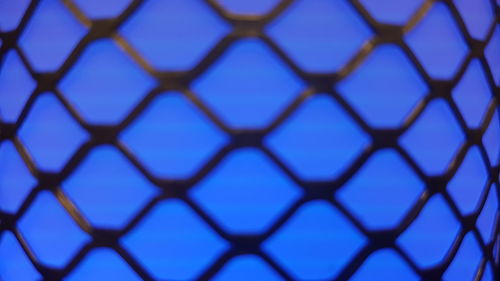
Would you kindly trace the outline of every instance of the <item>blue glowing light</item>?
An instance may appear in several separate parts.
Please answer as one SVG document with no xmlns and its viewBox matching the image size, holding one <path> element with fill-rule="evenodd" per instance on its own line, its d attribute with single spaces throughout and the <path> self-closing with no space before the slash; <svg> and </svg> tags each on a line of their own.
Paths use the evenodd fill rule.
<svg viewBox="0 0 500 281">
<path fill-rule="evenodd" d="M 491 0 L 426 1 L 422 0 L 138 0 L 0 0 L 0 280 L 11 281 L 60 280 L 194 280 L 237 281 L 320 280 L 347 279 L 357 281 L 434 279 L 494 281 L 495 276 L 492 248 L 498 250 L 499 201 L 500 117 L 497 94 L 500 83 L 500 26 Z"/>
</svg>

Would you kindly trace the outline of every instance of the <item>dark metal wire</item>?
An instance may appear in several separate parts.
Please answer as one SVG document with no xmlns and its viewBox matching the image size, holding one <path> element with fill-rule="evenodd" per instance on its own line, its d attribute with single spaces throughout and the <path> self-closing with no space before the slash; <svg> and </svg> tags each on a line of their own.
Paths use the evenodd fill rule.
<svg viewBox="0 0 500 281">
<path fill-rule="evenodd" d="M 494 84 L 494 78 L 484 55 L 484 49 L 491 38 L 499 20 L 500 9 L 494 0 L 490 0 L 495 9 L 496 21 L 490 26 L 487 38 L 483 42 L 472 38 L 452 0 L 426 0 L 414 14 L 406 25 L 398 26 L 379 23 L 372 17 L 358 0 L 347 1 L 376 34 L 365 43 L 345 66 L 337 72 L 325 74 L 309 73 L 303 70 L 269 37 L 263 31 L 264 27 L 281 14 L 295 0 L 283 0 L 268 14 L 261 16 L 237 16 L 226 11 L 214 0 L 204 0 L 213 11 L 232 25 L 232 32 L 220 40 L 193 69 L 183 72 L 160 71 L 152 67 L 116 30 L 143 4 L 144 0 L 133 0 L 122 14 L 113 19 L 90 20 L 72 0 L 61 0 L 72 14 L 89 29 L 88 33 L 81 39 L 61 67 L 56 72 L 38 72 L 33 69 L 23 50 L 18 46 L 18 39 L 41 0 L 32 0 L 18 27 L 12 31 L 1 33 L 0 63 L 8 51 L 13 50 L 19 55 L 25 67 L 37 82 L 37 88 L 32 92 L 16 123 L 0 122 L 0 141 L 11 140 L 38 183 L 15 214 L 0 212 L 0 234 L 7 230 L 13 232 L 30 260 L 46 280 L 60 280 L 78 266 L 85 256 L 95 247 L 108 247 L 116 251 L 143 280 L 155 280 L 148 271 L 124 248 L 118 243 L 118 239 L 133 229 L 149 212 L 159 202 L 167 198 L 180 198 L 190 206 L 196 213 L 222 237 L 231 243 L 230 249 L 219 257 L 197 280 L 209 280 L 234 256 L 247 253 L 257 254 L 287 281 L 295 279 L 260 248 L 260 244 L 274 233 L 306 202 L 316 199 L 326 200 L 340 211 L 369 241 L 341 271 L 334 280 L 348 280 L 371 253 L 382 248 L 393 248 L 423 280 L 440 280 L 442 275 L 453 260 L 466 233 L 471 232 L 479 242 L 483 256 L 475 279 L 479 281 L 488 263 L 493 269 L 498 268 L 498 253 L 493 253 L 494 244 L 500 232 L 498 210 L 494 227 L 496 239 L 486 244 L 475 225 L 491 188 L 497 188 L 498 196 L 500 167 L 491 165 L 481 139 L 495 111 L 499 109 L 500 88 Z M 270 47 L 308 86 L 281 114 L 275 121 L 266 128 L 257 130 L 242 130 L 229 128 L 207 106 L 202 103 L 190 89 L 190 83 L 207 69 L 237 40 L 245 37 L 257 37 Z M 218 165 L 225 156 L 235 149 L 248 146 L 260 149 L 295 182 L 303 188 L 304 196 L 291 206 L 266 232 L 256 235 L 236 235 L 228 233 L 187 196 L 187 191 Z M 159 178 L 150 173 L 116 136 L 144 111 L 157 95 L 167 90 L 179 90 L 205 113 L 211 121 L 231 136 L 231 142 L 219 150 L 197 173 L 187 180 L 172 180 Z M 306 98 L 317 93 L 326 93 L 338 102 L 364 131 L 372 137 L 372 143 L 350 166 L 341 176 L 332 181 L 316 182 L 305 181 L 296 176 L 274 153 L 262 144 L 262 138 L 285 121 Z M 146 71 L 156 79 L 157 84 L 119 125 L 113 126 L 91 125 L 84 120 L 57 87 L 58 83 L 73 66 L 88 45 L 99 38 L 112 38 Z M 100 229 L 91 225 L 60 188 L 60 183 L 70 175 L 93 148 L 101 144 L 109 144 L 117 147 L 143 175 L 163 191 L 152 200 L 121 230 Z M 429 92 L 414 108 L 401 127 L 396 129 L 378 129 L 370 127 L 335 90 L 336 83 L 353 72 L 377 46 L 386 43 L 397 44 L 410 59 L 413 66 L 429 86 Z M 382 231 L 374 231 L 367 228 L 332 196 L 349 179 L 361 168 L 368 158 L 378 150 L 387 147 L 395 149 L 426 185 L 426 189 L 418 201 L 408 212 L 399 227 Z M 91 139 L 82 145 L 59 173 L 48 173 L 38 170 L 17 133 L 38 96 L 45 91 L 53 92 L 76 121 L 91 135 Z M 19 218 L 29 209 L 38 193 L 44 190 L 51 191 L 83 231 L 88 233 L 92 238 L 63 269 L 50 268 L 39 262 L 16 225 Z M 435 98 L 443 98 L 452 110 L 466 136 L 466 140 L 443 176 L 428 176 L 404 149 L 398 145 L 397 139 L 414 123 L 429 102 Z M 435 2 L 442 2 L 448 7 L 469 48 L 468 53 L 456 75 L 450 80 L 437 80 L 430 76 L 403 39 L 404 34 L 410 31 L 426 14 Z M 439 265 L 426 269 L 420 269 L 411 258 L 395 244 L 396 239 L 416 218 L 430 197 L 437 193 L 441 194 L 462 227 L 445 259 Z M 489 173 L 488 183 L 482 192 L 479 208 L 472 214 L 466 216 L 462 215 L 446 190 L 446 185 L 454 175 L 472 145 L 478 146 Z M 479 129 L 469 129 L 451 96 L 451 91 L 461 78 L 473 58 L 479 59 L 493 96 L 482 125 Z M 495 271 L 496 280 L 500 280 L 500 275 Z"/>
</svg>

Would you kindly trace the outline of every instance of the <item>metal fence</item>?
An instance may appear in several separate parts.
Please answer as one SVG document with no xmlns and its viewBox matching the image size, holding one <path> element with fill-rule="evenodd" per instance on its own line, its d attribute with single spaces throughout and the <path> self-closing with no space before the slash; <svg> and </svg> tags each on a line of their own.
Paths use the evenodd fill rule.
<svg viewBox="0 0 500 281">
<path fill-rule="evenodd" d="M 499 81 L 484 52 L 498 29 L 498 4 L 492 0 L 495 14 L 484 39 L 480 40 L 472 36 L 454 1 L 424 0 L 405 25 L 385 24 L 377 21 L 360 0 L 345 1 L 374 34 L 363 43 L 351 58 L 337 70 L 326 73 L 312 73 L 303 69 L 276 40 L 265 31 L 267 26 L 281 17 L 298 1 L 282 0 L 267 14 L 260 16 L 237 15 L 227 11 L 215 0 L 204 1 L 211 13 L 229 23 L 231 30 L 214 45 L 193 68 L 185 71 L 158 70 L 119 30 L 147 1 L 133 0 L 116 18 L 91 20 L 73 0 L 61 0 L 67 11 L 88 29 L 58 69 L 52 72 L 37 71 L 18 41 L 41 1 L 33 0 L 27 8 L 18 26 L 12 30 L 0 32 L 0 59 L 13 50 L 20 57 L 22 64 L 36 82 L 36 87 L 29 96 L 17 119 L 0 121 L 0 142 L 12 141 L 37 183 L 27 196 L 16 212 L 0 211 L 0 231 L 13 233 L 32 263 L 45 280 L 59 280 L 70 274 L 95 247 L 107 247 L 115 251 L 143 280 L 154 280 L 155 276 L 118 241 L 138 226 L 159 203 L 171 198 L 178 198 L 184 202 L 221 237 L 231 245 L 198 276 L 196 280 L 208 280 L 217 274 L 233 257 L 244 254 L 254 254 L 263 259 L 284 280 L 294 280 L 298 278 L 261 248 L 261 244 L 280 230 L 306 202 L 319 199 L 324 200 L 337 209 L 368 241 L 332 279 L 347 280 L 360 269 L 365 261 L 376 251 L 383 248 L 393 248 L 410 269 L 424 280 L 440 280 L 454 259 L 466 234 L 471 232 L 479 244 L 482 256 L 475 280 L 480 280 L 487 267 L 498 268 L 494 252 L 495 246 L 498 256 L 498 214 L 494 223 L 494 239 L 486 242 L 475 225 L 491 190 L 496 189 L 498 202 L 500 165 L 493 164 L 482 138 L 489 127 L 500 126 L 494 116 L 498 109 Z M 304 89 L 266 128 L 246 129 L 230 127 L 198 96 L 191 83 L 205 73 L 241 38 L 256 38 L 265 44 L 305 85 Z M 188 191 L 214 170 L 231 152 L 244 147 L 258 148 L 288 177 L 302 189 L 302 196 L 287 208 L 269 229 L 259 234 L 234 234 L 227 231 L 188 195 Z M 218 150 L 199 170 L 187 179 L 172 179 L 160 177 L 150 171 L 137 155 L 118 138 L 159 96 L 166 91 L 179 91 L 206 115 L 213 124 L 229 136 L 229 142 Z M 303 180 L 286 161 L 264 143 L 263 139 L 284 124 L 309 98 L 320 94 L 326 95 L 338 104 L 369 138 L 371 143 L 336 177 L 328 180 Z M 87 47 L 102 38 L 111 38 L 153 79 L 157 85 L 138 102 L 124 120 L 115 125 L 93 124 L 87 122 L 59 88 L 59 83 L 75 65 Z M 112 145 L 122 153 L 142 175 L 158 188 L 159 192 L 120 230 L 94 227 L 61 188 L 61 183 L 68 179 L 94 148 L 103 144 Z M 380 128 L 370 125 L 353 105 L 337 90 L 336 85 L 352 75 L 377 48 L 385 44 L 395 44 L 409 59 L 413 68 L 423 80 L 429 89 L 398 128 Z M 394 229 L 374 230 L 366 227 L 356 215 L 334 196 L 348 181 L 356 175 L 372 155 L 385 148 L 392 148 L 425 185 L 425 190 L 404 216 L 403 221 Z M 60 171 L 53 172 L 41 170 L 18 134 L 40 95 L 46 92 L 52 92 L 74 119 L 91 136 L 74 153 Z M 82 247 L 63 268 L 54 268 L 43 264 L 31 250 L 29 241 L 18 228 L 18 222 L 29 210 L 38 194 L 49 190 L 82 230 L 89 234 L 91 240 Z M 428 105 L 437 99 L 444 100 L 456 119 L 465 137 L 453 159 L 442 175 L 429 175 L 397 139 L 415 125 Z M 450 13 L 467 46 L 467 51 L 456 72 L 450 79 L 437 79 L 431 76 L 405 39 L 405 35 L 412 31 L 438 2 L 444 4 Z M 460 224 L 460 230 L 444 259 L 436 265 L 422 269 L 396 241 L 412 224 L 435 194 L 441 194 L 447 205 Z M 481 194 L 478 206 L 472 213 L 464 215 L 446 188 L 463 162 L 472 146 L 477 146 L 488 172 L 487 184 Z M 479 61 L 492 96 L 480 126 L 474 129 L 469 126 L 451 93 L 474 59 Z"/>
</svg>

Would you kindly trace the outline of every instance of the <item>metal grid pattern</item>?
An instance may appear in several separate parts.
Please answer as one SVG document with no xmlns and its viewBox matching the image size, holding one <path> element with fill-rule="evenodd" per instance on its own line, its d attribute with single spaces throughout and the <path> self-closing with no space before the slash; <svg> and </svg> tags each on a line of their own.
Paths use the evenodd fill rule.
<svg viewBox="0 0 500 281">
<path fill-rule="evenodd" d="M 262 258 L 285 280 L 296 279 L 260 248 L 260 244 L 275 233 L 304 203 L 316 199 L 324 199 L 337 208 L 369 241 L 339 273 L 334 280 L 347 280 L 358 270 L 366 259 L 376 250 L 388 247 L 394 249 L 423 280 L 439 280 L 453 260 L 466 233 L 471 231 L 479 242 L 483 256 L 475 281 L 480 279 L 488 263 L 495 269 L 494 241 L 485 244 L 475 225 L 490 188 L 498 188 L 500 167 L 491 165 L 481 140 L 489 122 L 498 108 L 499 89 L 483 52 L 493 35 L 496 24 L 491 26 L 484 41 L 475 40 L 466 29 L 466 25 L 452 0 L 441 0 L 450 11 L 470 50 L 454 78 L 448 81 L 434 79 L 429 75 L 412 50 L 403 39 L 403 35 L 411 30 L 421 20 L 437 1 L 425 0 L 405 26 L 388 25 L 377 22 L 369 13 L 359 0 L 347 0 L 376 35 L 366 42 L 349 62 L 337 72 L 325 74 L 309 73 L 303 70 L 263 31 L 265 26 L 274 20 L 292 4 L 295 0 L 283 0 L 264 16 L 237 16 L 226 11 L 214 0 L 205 0 L 213 12 L 231 24 L 233 30 L 218 42 L 193 69 L 183 72 L 160 71 L 152 67 L 116 30 L 146 1 L 134 0 L 117 18 L 101 20 L 90 20 L 72 0 L 62 0 L 67 9 L 83 24 L 89 28 L 88 33 L 81 39 L 60 68 L 56 72 L 41 73 L 34 70 L 24 52 L 18 45 L 18 39 L 41 0 L 32 0 L 17 28 L 12 31 L 0 33 L 1 41 L 0 58 L 13 49 L 20 57 L 24 65 L 37 84 L 15 124 L 0 120 L 0 141 L 11 140 L 38 183 L 24 201 L 17 213 L 0 212 L 0 231 L 12 231 L 32 263 L 46 280 L 60 280 L 72 272 L 94 247 L 110 247 L 144 280 L 154 280 L 153 276 L 118 242 L 121 237 L 133 229 L 159 202 L 168 198 L 179 198 L 188 204 L 213 230 L 230 243 L 230 248 L 208 267 L 197 279 L 207 280 L 216 275 L 231 258 L 244 253 L 253 253 Z M 307 84 L 307 88 L 267 128 L 255 130 L 232 129 L 222 122 L 190 89 L 190 83 L 204 72 L 235 42 L 244 37 L 257 37 L 270 47 L 289 68 Z M 235 235 L 226 232 L 187 195 L 187 191 L 207 175 L 232 151 L 242 147 L 255 147 L 261 150 L 288 176 L 303 189 L 304 195 L 295 203 L 264 233 L 257 235 Z M 144 111 L 157 95 L 168 90 L 180 91 L 210 118 L 213 123 L 231 136 L 230 143 L 221 149 L 193 176 L 186 180 L 169 180 L 155 177 L 117 137 L 130 124 Z M 362 129 L 371 136 L 372 142 L 341 176 L 332 181 L 309 182 L 300 178 L 271 150 L 263 145 L 262 138 L 281 125 L 309 97 L 318 93 L 326 93 L 341 105 Z M 110 38 L 116 42 L 150 75 L 155 78 L 157 84 L 120 124 L 113 126 L 88 124 L 59 90 L 58 83 L 73 66 L 87 46 L 100 38 Z M 111 144 L 123 153 L 132 164 L 152 183 L 162 191 L 152 200 L 121 230 L 99 229 L 90 224 L 60 188 L 60 183 L 70 176 L 93 148 L 102 144 Z M 414 68 L 423 78 L 430 90 L 414 109 L 401 128 L 393 129 L 379 129 L 371 127 L 335 89 L 335 84 L 351 74 L 377 46 L 386 43 L 396 44 L 409 57 Z M 426 185 L 426 189 L 418 201 L 405 216 L 403 223 L 393 230 L 375 231 L 368 229 L 336 199 L 332 195 L 363 166 L 369 157 L 379 150 L 388 147 L 395 149 Z M 51 91 L 70 113 L 73 118 L 91 135 L 91 139 L 82 145 L 58 174 L 39 170 L 17 134 L 38 96 L 45 91 Z M 40 263 L 30 249 L 29 243 L 17 227 L 17 222 L 29 208 L 39 193 L 45 190 L 52 192 L 79 226 L 93 238 L 84 246 L 63 269 L 51 268 Z M 414 124 L 429 103 L 436 98 L 444 99 L 456 117 L 466 136 L 466 140 L 443 176 L 428 176 L 405 149 L 398 144 L 398 137 Z M 460 223 L 461 229 L 445 259 L 435 267 L 422 269 L 395 242 L 396 238 L 407 229 L 434 194 L 441 194 Z M 446 190 L 446 185 L 452 178 L 472 145 L 478 145 L 489 172 L 487 188 L 482 192 L 480 207 L 471 215 L 463 216 Z M 483 123 L 479 129 L 469 129 L 451 95 L 451 89 L 458 83 L 473 58 L 479 59 L 491 89 L 495 96 L 490 103 Z M 496 13 L 496 23 L 499 18 L 497 3 L 492 0 Z M 498 215 L 495 224 L 495 233 L 499 233 Z"/>
</svg>

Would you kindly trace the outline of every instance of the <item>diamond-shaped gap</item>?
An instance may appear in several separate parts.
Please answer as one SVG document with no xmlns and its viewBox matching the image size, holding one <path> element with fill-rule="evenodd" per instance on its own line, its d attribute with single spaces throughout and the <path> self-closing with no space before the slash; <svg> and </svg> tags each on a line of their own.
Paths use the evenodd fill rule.
<svg viewBox="0 0 500 281">
<path fill-rule="evenodd" d="M 443 280 L 447 280 L 451 281 L 456 280 L 473 280 L 479 267 L 480 262 L 483 254 L 479 245 L 477 241 L 474 237 L 472 233 L 468 233 L 464 238 L 458 251 L 452 262 L 446 271 L 443 276 Z"/>
<path fill-rule="evenodd" d="M 41 169 L 51 171 L 58 171 L 63 167 L 75 151 L 79 148 L 82 143 L 88 139 L 88 135 L 76 122 L 69 114 L 60 102 L 51 93 L 45 93 L 38 97 L 22 126 L 19 132 L 19 136 L 27 148 L 36 163 Z"/>
<path fill-rule="evenodd" d="M 446 171 L 448 165 L 453 158 L 456 152 L 464 140 L 464 136 L 453 114 L 445 101 L 439 99 L 431 102 L 411 127 L 400 137 L 399 142 L 419 165 L 425 173 L 433 175 L 442 173 Z"/>
<path fill-rule="evenodd" d="M 143 97 L 146 93 L 154 84 L 154 80 L 134 63 L 111 39 L 96 41 L 86 49 L 77 62 L 70 71 L 60 83 L 60 88 L 71 103 L 73 103 L 85 119 L 92 123 L 103 124 L 101 123 L 110 124 L 120 122 L 127 114 Z"/>
<path fill-rule="evenodd" d="M 363 246 L 366 242 L 366 238 L 356 230 L 352 224 L 338 211 L 326 202 L 317 200 L 307 203 L 303 206 L 270 238 L 264 242 L 263 249 L 269 254 L 290 273 L 297 278 L 307 280 L 330 279 L 336 276 L 347 263 Z"/>
<path fill-rule="evenodd" d="M 36 183 L 36 179 L 31 175 L 23 160 L 16 150 L 16 149 L 12 142 L 6 141 L 0 144 L 0 163 L 4 163 L 0 167 L 0 210 L 15 213 L 23 202 L 24 200 Z"/>
<path fill-rule="evenodd" d="M 338 191 L 336 195 L 347 208 L 370 229 L 386 229 L 396 227 L 409 209 L 413 206 L 424 189 L 425 185 L 413 172 L 395 151 L 386 149 L 379 151 L 367 161 L 359 171 Z"/>
<path fill-rule="evenodd" d="M 40 275 L 33 266 L 26 254 L 12 233 L 5 230 L 0 236 L 0 270 L 2 278 L 6 281 L 11 280 L 40 280 Z"/>
<path fill-rule="evenodd" d="M 224 9 L 232 13 L 240 15 L 263 15 L 268 13 L 276 6 L 282 1 L 280 0 L 255 0 L 251 1 L 231 0 L 216 0 Z"/>
<path fill-rule="evenodd" d="M 498 110 L 496 110 L 489 124 L 487 129 L 484 134 L 482 140 L 484 146 L 487 152 L 490 161 L 492 165 L 499 165 L 500 155 L 500 123 L 499 114 Z"/>
<path fill-rule="evenodd" d="M 20 230 L 30 247 L 41 262 L 46 265 L 60 268 L 66 265 L 77 252 L 90 238 L 84 233 L 52 194 L 47 191 L 41 191 L 36 198 L 28 210 L 21 219 L 18 224 Z"/>
<path fill-rule="evenodd" d="M 90 18 L 95 19 L 112 18 L 117 16 L 130 4 L 131 0 L 117 0 L 111 1 L 89 0 L 74 0 L 78 7 Z"/>
<path fill-rule="evenodd" d="M 498 86 L 500 86 L 500 25 L 497 25 L 493 34 L 489 42 L 484 51 L 485 56 L 490 67 L 490 69 L 493 75 L 494 82 Z"/>
<path fill-rule="evenodd" d="M 115 280 L 138 281 L 143 280 L 122 260 L 118 254 L 111 250 L 106 248 L 97 248 L 92 251 L 79 263 L 78 267 L 71 272 L 64 280 L 73 281 L 102 280 Z"/>
<path fill-rule="evenodd" d="M 121 239 L 123 243 L 146 269 L 156 278 L 165 279 L 173 279 L 192 280 L 198 276 L 224 251 L 228 248 L 228 243 L 221 238 L 184 203 L 176 199 L 172 199 L 160 203 L 144 218 L 140 222 L 138 226 Z"/>
<path fill-rule="evenodd" d="M 12 122 L 16 121 L 30 95 L 36 86 L 36 82 L 32 78 L 19 57 L 14 51 L 10 51 L 5 55 L 2 67 L 0 69 L 0 117 L 3 121 Z"/>
<path fill-rule="evenodd" d="M 200 98 L 216 112 L 229 126 L 239 128 L 259 128 L 267 125 L 274 120 L 277 116 L 299 93 L 302 88 L 303 84 L 272 51 L 271 49 L 258 39 L 243 39 L 233 45 L 225 53 L 205 74 L 195 81 L 193 88 Z"/>
<path fill-rule="evenodd" d="M 267 264 L 260 258 L 254 255 L 243 255 L 232 258 L 217 274 L 212 280 L 215 281 L 232 281 L 236 280 L 241 281 L 252 281 L 256 280 L 277 281 L 284 280 Z"/>
<path fill-rule="evenodd" d="M 238 233 L 255 233 L 264 232 L 290 204 L 300 197 L 300 188 L 284 175 L 261 151 L 251 148 L 237 150 L 227 156 L 222 163 L 218 164 L 214 171 L 190 191 L 190 196 L 220 224 L 228 231 Z"/>
<path fill-rule="evenodd" d="M 487 0 L 454 0 L 456 6 L 461 16 L 465 23 L 467 29 L 471 35 L 473 37 L 480 40 L 484 40 L 493 21 L 494 17 L 494 10 L 491 5 L 491 1 Z"/>
<path fill-rule="evenodd" d="M 271 133 L 265 140 L 266 145 L 272 149 L 299 176 L 307 180 L 326 180 L 337 176 L 348 167 L 350 162 L 354 160 L 369 143 L 370 139 L 353 121 L 345 111 L 332 99 L 326 95 L 321 94 L 307 99 L 285 123 Z"/>
<path fill-rule="evenodd" d="M 187 178 L 195 172 L 223 145 L 227 142 L 227 136 L 220 130 L 191 102 L 180 93 L 176 92 L 168 92 L 160 95 L 153 102 L 122 134 L 121 138 L 147 167 L 153 173 L 158 176 L 176 178 Z"/>
<path fill-rule="evenodd" d="M 447 189 L 462 214 L 468 214 L 474 211 L 478 203 L 479 198 L 482 192 L 485 188 L 486 183 L 488 179 L 488 172 L 485 166 L 478 147 L 475 146 L 471 148 L 461 164 L 453 178 L 448 182 Z"/>
<path fill-rule="evenodd" d="M 423 0 L 379 0 L 375 1 L 369 0 L 360 0 L 361 3 L 376 20 L 387 24 L 404 25 L 423 3 Z"/>
<path fill-rule="evenodd" d="M 359 269 L 354 274 L 349 280 L 354 281 L 372 281 L 376 275 L 376 280 L 403 280 L 407 281 L 420 280 L 418 276 L 402 259 L 393 249 L 383 249 L 372 253 Z"/>
<path fill-rule="evenodd" d="M 151 0 L 144 3 L 125 23 L 120 32 L 154 67 L 164 70 L 186 70 L 192 67 L 201 60 L 204 55 L 229 31 L 229 25 L 217 16 L 204 1 L 188 0 Z"/>
<path fill-rule="evenodd" d="M 44 0 L 39 3 L 34 13 L 20 38 L 19 44 L 35 69 L 39 71 L 53 71 L 59 68 L 76 45 L 86 32 L 86 28 L 84 28 L 64 5 L 61 1 L 55 0 Z"/>
<path fill-rule="evenodd" d="M 438 263 L 443 259 L 450 248 L 460 228 L 460 224 L 449 209 L 446 202 L 441 195 L 435 195 L 428 201 L 416 219 L 397 240 L 398 245 L 404 250 L 419 267 L 427 268 L 433 266 Z"/>
<path fill-rule="evenodd" d="M 372 53 L 358 69 L 338 85 L 340 91 L 344 98 L 354 107 L 371 126 L 380 127 L 395 127 L 399 126 L 410 111 L 424 95 L 428 90 L 422 79 L 411 64 L 403 52 L 396 45 L 382 45 L 375 49 Z"/>
<path fill-rule="evenodd" d="M 432 8 L 417 26 L 407 34 L 406 41 L 424 67 L 431 76 L 437 79 L 450 79 L 455 74 L 466 55 L 468 50 L 467 46 L 450 12 L 444 3 L 439 2 L 434 4 Z"/>
<path fill-rule="evenodd" d="M 455 87 L 453 90 L 453 98 L 468 126 L 475 128 L 480 126 L 482 120 L 492 96 L 489 86 L 479 61 L 475 58 L 470 64 L 459 83 Z"/>
<path fill-rule="evenodd" d="M 492 184 L 488 195 L 486 201 L 476 222 L 476 225 L 485 243 L 489 243 L 493 239 L 494 235 L 493 234 L 496 215 L 497 217 L 498 207 L 497 186 Z"/>
<path fill-rule="evenodd" d="M 156 188 L 143 177 L 119 151 L 111 146 L 100 146 L 93 149 L 87 157 L 63 184 L 63 188 L 65 192 L 82 211 L 92 224 L 97 227 L 112 228 L 120 228 L 126 225 L 131 217 L 156 194 Z"/>
<path fill-rule="evenodd" d="M 268 26 L 267 32 L 300 67 L 309 72 L 332 72 L 337 70 L 348 62 L 372 34 L 369 28 L 351 6 L 344 0 L 333 1 L 325 0 L 299 0 L 294 3 L 277 19 Z"/>
<path fill-rule="evenodd" d="M 16 28 L 21 20 L 25 12 L 31 1 L 29 0 L 19 0 L 15 1 L 0 1 L 0 31 L 4 31 L 3 32 L 12 30 Z"/>
</svg>

